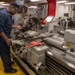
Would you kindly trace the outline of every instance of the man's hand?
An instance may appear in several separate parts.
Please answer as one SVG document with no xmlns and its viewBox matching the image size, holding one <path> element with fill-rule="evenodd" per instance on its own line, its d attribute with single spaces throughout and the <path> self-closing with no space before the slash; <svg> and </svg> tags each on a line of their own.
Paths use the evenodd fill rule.
<svg viewBox="0 0 75 75">
<path fill-rule="evenodd" d="M 7 39 L 5 40 L 8 46 L 12 45 L 11 44 L 11 40 L 9 39 Z"/>
<path fill-rule="evenodd" d="M 13 28 L 23 29 L 23 26 L 16 25 L 12 25 L 12 29 Z"/>
<path fill-rule="evenodd" d="M 18 29 L 23 29 L 23 26 L 17 26 Z"/>
</svg>

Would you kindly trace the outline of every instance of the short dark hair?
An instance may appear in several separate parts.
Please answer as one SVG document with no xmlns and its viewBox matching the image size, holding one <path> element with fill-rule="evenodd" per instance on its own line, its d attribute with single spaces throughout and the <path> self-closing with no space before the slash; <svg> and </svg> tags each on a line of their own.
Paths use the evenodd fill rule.
<svg viewBox="0 0 75 75">
<path fill-rule="evenodd" d="M 9 4 L 11 5 L 10 6 L 19 8 L 19 5 L 17 3 L 13 2 Z"/>
</svg>

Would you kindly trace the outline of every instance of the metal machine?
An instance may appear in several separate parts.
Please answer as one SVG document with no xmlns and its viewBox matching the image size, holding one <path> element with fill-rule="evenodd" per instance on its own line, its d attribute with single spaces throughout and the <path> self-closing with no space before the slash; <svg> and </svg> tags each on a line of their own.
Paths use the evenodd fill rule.
<svg viewBox="0 0 75 75">
<path fill-rule="evenodd" d="M 65 50 L 67 51 L 60 50 L 62 49 L 57 48 L 58 46 L 57 47 L 51 46 L 49 51 L 46 52 L 46 62 L 47 70 L 50 71 L 51 74 L 54 75 L 54 74 L 57 75 L 75 75 L 75 51 L 74 53 L 75 49 L 75 48 L 74 44 L 75 46 L 74 38 L 75 34 L 75 30 L 67 30 L 66 29 L 64 38 L 65 40 L 67 49 Z M 49 41 L 46 42 L 48 42 L 49 45 Z M 49 39 L 48 37 L 47 41 L 48 39 Z"/>
<path fill-rule="evenodd" d="M 27 26 L 30 26 L 30 29 L 26 30 L 25 29 L 21 31 L 20 31 L 16 34 L 17 39 L 13 40 L 12 41 L 12 46 L 13 50 L 18 57 L 24 60 L 25 60 L 25 62 L 29 63 L 29 66 L 33 67 L 33 69 L 37 72 L 41 71 L 42 73 L 42 75 L 47 75 L 47 74 L 43 73 L 47 70 L 50 72 L 48 74 L 50 74 L 55 75 L 53 74 L 60 75 L 74 75 L 75 73 L 75 67 L 74 63 L 75 63 L 74 59 L 75 57 L 74 53 L 75 52 L 70 52 L 70 48 L 73 51 L 74 51 L 75 47 L 74 46 L 75 42 L 74 41 L 74 30 L 66 30 L 65 33 L 65 37 L 62 37 L 61 35 L 54 33 L 47 32 L 43 33 L 42 29 L 39 28 L 41 28 L 39 24 L 38 26 L 38 22 L 37 24 L 36 21 L 34 25 L 33 21 L 34 23 L 34 19 L 31 23 L 31 25 L 29 21 L 27 21 L 27 23 L 24 23 L 27 24 L 28 22 L 29 25 Z M 71 44 L 71 47 L 67 47 L 67 45 L 66 47 L 67 43 Z M 45 29 L 44 27 L 43 31 Z M 26 26 L 26 25 L 22 25 L 25 26 Z"/>
<path fill-rule="evenodd" d="M 65 31 L 65 35 L 64 38 L 66 42 L 70 45 L 70 47 L 68 51 L 66 53 L 65 59 L 66 59 L 74 63 L 75 63 L 75 39 L 74 41 L 75 34 L 75 30 L 69 30 L 69 29 Z"/>
<path fill-rule="evenodd" d="M 65 33 L 65 37 L 62 37 L 62 36 L 56 33 L 46 32 L 45 31 L 45 26 L 43 29 L 41 26 L 38 19 L 37 18 L 32 16 L 33 17 L 28 17 L 26 21 L 26 18 L 24 24 L 22 24 L 24 28 L 24 29 L 17 32 L 15 32 L 16 36 L 17 37 L 13 40 L 11 40 L 12 42 L 12 46 L 13 50 L 18 57 L 24 60 L 25 60 L 25 63 L 26 61 L 29 65 L 30 66 L 37 72 L 41 71 L 42 73 L 42 75 L 48 75 L 48 74 L 50 75 L 50 74 L 55 75 L 74 75 L 75 73 L 75 65 L 74 65 L 75 63 L 74 58 L 75 58 L 74 52 L 72 52 L 70 54 L 70 48 L 66 46 L 68 42 L 70 45 L 71 43 L 71 50 L 74 51 L 75 47 L 74 46 L 75 42 L 74 41 L 74 31 L 70 30 L 66 30 Z M 45 73 L 47 69 L 50 72 L 47 74 L 44 73 L 44 71 Z M 71 62 L 72 64 L 69 63 Z M 72 57 L 73 59 L 71 59 Z M 64 39 L 65 38 L 65 41 Z"/>
<path fill-rule="evenodd" d="M 15 32 L 16 36 L 14 37 L 17 37 L 13 40 L 12 38 L 11 42 L 12 40 L 12 48 L 16 55 L 19 55 L 17 56 L 26 61 L 37 71 L 41 70 L 42 72 L 44 70 L 46 66 L 45 65 L 45 53 L 48 49 L 49 51 L 49 48 L 46 44 L 42 42 L 41 36 L 38 36 L 41 34 L 39 34 L 41 30 L 41 26 L 38 19 L 35 17 L 31 17 L 31 16 L 27 18 L 26 18 L 24 22 L 25 23 L 21 25 L 23 25 L 23 30 L 21 30 L 17 32 Z"/>
</svg>

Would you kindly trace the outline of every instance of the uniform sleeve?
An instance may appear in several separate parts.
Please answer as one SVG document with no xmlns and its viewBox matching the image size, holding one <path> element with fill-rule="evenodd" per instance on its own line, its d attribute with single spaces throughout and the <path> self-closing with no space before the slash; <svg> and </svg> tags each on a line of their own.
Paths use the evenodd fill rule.
<svg viewBox="0 0 75 75">
<path fill-rule="evenodd" d="M 3 30 L 4 28 L 5 16 L 4 14 L 0 13 L 0 33 L 3 32 L 5 31 Z"/>
</svg>

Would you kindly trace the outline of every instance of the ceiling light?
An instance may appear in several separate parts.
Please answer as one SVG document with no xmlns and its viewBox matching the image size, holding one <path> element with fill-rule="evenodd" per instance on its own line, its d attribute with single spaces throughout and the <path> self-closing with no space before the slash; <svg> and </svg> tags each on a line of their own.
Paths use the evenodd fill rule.
<svg viewBox="0 0 75 75">
<path fill-rule="evenodd" d="M 9 4 L 1 4 L 1 6 L 9 6 Z"/>
<path fill-rule="evenodd" d="M 40 1 L 42 0 L 29 0 L 32 2 Z"/>
<path fill-rule="evenodd" d="M 32 8 L 36 9 L 38 7 L 36 6 L 31 6 L 28 8 Z"/>
<path fill-rule="evenodd" d="M 67 2 L 69 3 L 64 3 L 68 5 L 69 4 L 75 4 L 75 2 Z"/>
<path fill-rule="evenodd" d="M 69 1 L 67 1 L 57 1 L 57 3 L 65 3 Z"/>
<path fill-rule="evenodd" d="M 0 4 L 6 3 L 4 2 L 0 2 Z"/>
</svg>

